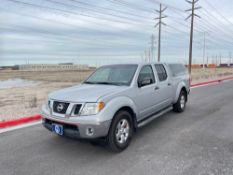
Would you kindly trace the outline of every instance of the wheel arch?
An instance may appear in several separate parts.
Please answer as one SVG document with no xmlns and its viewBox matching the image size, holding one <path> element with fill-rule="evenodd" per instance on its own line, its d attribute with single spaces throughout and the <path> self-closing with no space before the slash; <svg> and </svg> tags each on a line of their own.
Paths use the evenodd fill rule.
<svg viewBox="0 0 233 175">
<path fill-rule="evenodd" d="M 117 97 L 109 101 L 107 104 L 108 107 L 105 110 L 103 115 L 102 115 L 104 118 L 104 120 L 113 120 L 118 112 L 124 110 L 130 113 L 132 117 L 134 129 L 135 128 L 137 127 L 137 116 L 138 114 L 137 107 L 133 100 L 130 98 L 126 96 L 119 96 L 121 97 Z"/>
<path fill-rule="evenodd" d="M 178 86 L 177 87 L 175 98 L 174 102 L 176 103 L 179 97 L 181 91 L 184 91 L 186 94 L 186 102 L 188 100 L 187 96 L 188 98 L 188 92 L 184 82 L 180 82 Z"/>
<path fill-rule="evenodd" d="M 135 131 L 137 127 L 137 119 L 135 111 L 129 106 L 123 106 L 117 110 L 113 118 L 114 118 L 117 113 L 121 111 L 126 111 L 130 113 L 132 117 L 133 125 Z"/>
</svg>

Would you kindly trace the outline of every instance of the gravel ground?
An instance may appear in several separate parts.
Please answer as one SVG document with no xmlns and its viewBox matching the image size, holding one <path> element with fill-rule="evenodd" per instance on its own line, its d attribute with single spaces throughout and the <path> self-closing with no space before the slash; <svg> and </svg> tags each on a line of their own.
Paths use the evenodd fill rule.
<svg viewBox="0 0 233 175">
<path fill-rule="evenodd" d="M 24 87 L 20 87 L 7 89 L 0 89 L 0 107 L 1 105 L 0 112 L 0 121 L 10 120 L 15 119 L 22 117 L 30 116 L 38 114 L 43 103 L 45 103 L 46 97 L 49 92 L 62 88 L 68 87 L 74 85 L 75 85 L 75 83 L 67 82 L 40 82 L 32 86 L 32 85 Z"/>
</svg>

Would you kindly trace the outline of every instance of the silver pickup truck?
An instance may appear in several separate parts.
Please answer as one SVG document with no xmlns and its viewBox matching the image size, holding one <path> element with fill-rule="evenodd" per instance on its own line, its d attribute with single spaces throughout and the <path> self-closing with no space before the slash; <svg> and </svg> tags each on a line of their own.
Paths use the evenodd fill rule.
<svg viewBox="0 0 233 175">
<path fill-rule="evenodd" d="M 185 67 L 181 64 L 166 64 L 158 63 L 154 64 L 144 63 L 139 64 L 129 64 L 109 65 L 100 67 L 83 82 L 79 85 L 53 92 L 48 95 L 48 100 L 42 108 L 41 114 L 43 119 L 43 124 L 45 128 L 59 135 L 82 139 L 87 139 L 91 141 L 104 140 L 111 150 L 118 152 L 127 148 L 133 135 L 138 128 L 143 126 L 156 118 L 173 109 L 176 112 L 182 112 L 184 111 L 190 90 L 189 77 Z"/>
</svg>

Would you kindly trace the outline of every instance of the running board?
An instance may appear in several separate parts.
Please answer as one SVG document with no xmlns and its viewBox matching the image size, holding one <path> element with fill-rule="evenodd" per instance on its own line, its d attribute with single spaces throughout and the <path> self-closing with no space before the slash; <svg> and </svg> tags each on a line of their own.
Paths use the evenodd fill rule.
<svg viewBox="0 0 233 175">
<path fill-rule="evenodd" d="M 154 115 L 153 115 L 147 119 L 143 120 L 144 121 L 139 121 L 138 126 L 137 124 L 138 128 L 142 127 L 150 122 L 156 118 L 172 110 L 174 108 L 171 106 L 167 108 L 166 108 L 163 110 L 162 110 Z"/>
</svg>

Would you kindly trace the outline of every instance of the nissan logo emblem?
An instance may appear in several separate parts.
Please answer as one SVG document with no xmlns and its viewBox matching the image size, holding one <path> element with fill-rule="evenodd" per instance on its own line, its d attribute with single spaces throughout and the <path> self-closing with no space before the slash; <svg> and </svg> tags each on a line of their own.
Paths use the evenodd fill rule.
<svg viewBox="0 0 233 175">
<path fill-rule="evenodd" d="M 64 104 L 63 103 L 59 103 L 57 106 L 57 111 L 60 112 L 64 109 Z"/>
</svg>

